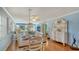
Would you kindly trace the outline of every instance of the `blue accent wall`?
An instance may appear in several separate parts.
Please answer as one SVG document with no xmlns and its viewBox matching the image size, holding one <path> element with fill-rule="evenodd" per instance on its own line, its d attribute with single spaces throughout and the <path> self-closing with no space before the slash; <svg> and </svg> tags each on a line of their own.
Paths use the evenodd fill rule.
<svg viewBox="0 0 79 59">
<path fill-rule="evenodd" d="M 68 21 L 68 27 L 69 39 L 69 45 L 71 45 L 73 41 L 73 36 L 79 32 L 79 13 L 77 13 L 63 17 Z"/>
</svg>

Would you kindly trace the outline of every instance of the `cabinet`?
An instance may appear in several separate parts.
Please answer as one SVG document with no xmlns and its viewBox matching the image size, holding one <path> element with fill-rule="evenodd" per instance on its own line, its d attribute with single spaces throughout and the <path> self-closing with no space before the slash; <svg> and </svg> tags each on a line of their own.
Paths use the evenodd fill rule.
<svg viewBox="0 0 79 59">
<path fill-rule="evenodd" d="M 52 31 L 53 36 L 53 40 L 55 40 L 55 41 L 63 43 L 64 46 L 66 42 L 67 44 L 67 21 L 65 19 L 61 18 L 59 19 L 58 19 L 54 21 L 53 32 Z"/>
</svg>

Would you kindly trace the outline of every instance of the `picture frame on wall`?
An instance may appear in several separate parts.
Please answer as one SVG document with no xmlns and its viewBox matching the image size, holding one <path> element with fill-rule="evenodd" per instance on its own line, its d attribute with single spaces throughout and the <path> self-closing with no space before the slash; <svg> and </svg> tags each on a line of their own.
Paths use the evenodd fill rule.
<svg viewBox="0 0 79 59">
<path fill-rule="evenodd" d="M 0 17 L 0 28 L 1 26 L 1 15 Z"/>
<path fill-rule="evenodd" d="M 6 25 L 7 31 L 7 35 L 9 32 L 9 20 L 7 16 L 6 20 L 7 18 L 7 22 L 6 24 L 7 26 Z"/>
<path fill-rule="evenodd" d="M 0 38 L 1 40 L 1 36 L 2 30 L 1 32 L 2 25 L 1 21 L 2 23 L 1 16 L 0 14 Z"/>
<path fill-rule="evenodd" d="M 9 17 L 5 18 L 7 19 L 7 24 L 6 22 L 7 27 L 6 25 L 7 29 L 7 34 L 8 34 L 12 32 L 12 20 L 11 22 Z"/>
</svg>

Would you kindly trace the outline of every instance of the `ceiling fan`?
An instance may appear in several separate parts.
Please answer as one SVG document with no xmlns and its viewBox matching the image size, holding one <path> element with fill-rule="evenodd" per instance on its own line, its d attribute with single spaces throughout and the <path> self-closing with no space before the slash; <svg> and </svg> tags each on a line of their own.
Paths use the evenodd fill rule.
<svg viewBox="0 0 79 59">
<path fill-rule="evenodd" d="M 29 24 L 33 24 L 32 22 L 35 22 L 36 21 L 39 20 L 39 16 L 36 15 L 31 15 L 31 11 L 33 10 L 29 8 L 28 11 L 29 12 Z M 32 21 L 32 22 L 31 21 Z"/>
</svg>

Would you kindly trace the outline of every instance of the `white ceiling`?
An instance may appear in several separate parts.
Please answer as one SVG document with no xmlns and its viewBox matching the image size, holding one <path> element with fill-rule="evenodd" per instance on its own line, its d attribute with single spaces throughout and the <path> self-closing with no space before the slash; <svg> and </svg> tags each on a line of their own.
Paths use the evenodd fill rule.
<svg viewBox="0 0 79 59">
<path fill-rule="evenodd" d="M 75 11 L 78 11 L 79 9 L 78 7 L 29 7 L 32 9 L 31 14 L 32 15 L 36 15 L 40 17 L 40 21 L 44 21 L 50 19 L 52 19 L 56 17 L 61 16 L 66 14 L 71 13 Z M 30 8 L 26 7 L 6 7 L 6 8 L 10 14 L 14 17 L 17 22 L 18 20 L 22 22 L 22 20 L 26 22 L 28 22 L 28 13 L 29 15 L 28 10 Z"/>
</svg>

